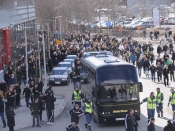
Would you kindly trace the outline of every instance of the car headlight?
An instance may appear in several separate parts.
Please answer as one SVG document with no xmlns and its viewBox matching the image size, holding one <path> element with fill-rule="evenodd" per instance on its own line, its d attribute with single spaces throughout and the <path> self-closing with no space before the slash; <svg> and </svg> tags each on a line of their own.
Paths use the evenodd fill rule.
<svg viewBox="0 0 175 131">
<path fill-rule="evenodd" d="M 62 80 L 67 80 L 67 78 L 62 78 Z"/>
<path fill-rule="evenodd" d="M 54 78 L 50 78 L 49 80 L 54 81 Z"/>
</svg>

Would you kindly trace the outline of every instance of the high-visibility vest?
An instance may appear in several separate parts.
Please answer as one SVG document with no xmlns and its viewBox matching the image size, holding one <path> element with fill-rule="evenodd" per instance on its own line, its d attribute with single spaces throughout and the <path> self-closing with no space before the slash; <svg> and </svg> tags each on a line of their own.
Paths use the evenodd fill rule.
<svg viewBox="0 0 175 131">
<path fill-rule="evenodd" d="M 129 89 L 129 94 L 132 94 L 133 93 L 133 89 L 132 85 Z"/>
<path fill-rule="evenodd" d="M 175 92 L 172 96 L 172 92 L 170 95 L 171 100 L 171 104 L 174 105 L 175 103 Z"/>
<path fill-rule="evenodd" d="M 79 91 L 78 94 L 75 90 L 74 92 L 74 100 L 81 100 L 81 93 L 83 92 Z"/>
<path fill-rule="evenodd" d="M 147 99 L 147 108 L 150 109 L 155 109 L 156 105 L 156 99 L 155 98 L 151 99 L 149 96 Z"/>
<path fill-rule="evenodd" d="M 93 112 L 92 103 L 93 102 L 89 103 L 86 102 L 85 105 L 85 112 L 90 113 L 92 113 Z"/>
<path fill-rule="evenodd" d="M 163 93 L 159 92 L 156 97 L 158 103 L 161 103 L 159 102 L 163 103 L 161 100 L 162 94 Z"/>
</svg>

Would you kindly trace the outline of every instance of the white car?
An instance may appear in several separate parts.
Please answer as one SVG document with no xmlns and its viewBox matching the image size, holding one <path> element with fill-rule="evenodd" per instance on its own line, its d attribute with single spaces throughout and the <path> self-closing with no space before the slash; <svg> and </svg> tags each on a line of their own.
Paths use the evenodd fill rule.
<svg viewBox="0 0 175 131">
<path fill-rule="evenodd" d="M 168 19 L 168 24 L 175 24 L 175 17 L 170 17 L 169 21 Z"/>
</svg>

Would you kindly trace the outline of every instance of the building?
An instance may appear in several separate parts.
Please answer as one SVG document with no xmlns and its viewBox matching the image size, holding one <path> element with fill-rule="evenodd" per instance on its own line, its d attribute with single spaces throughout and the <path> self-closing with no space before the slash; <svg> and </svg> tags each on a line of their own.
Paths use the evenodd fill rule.
<svg viewBox="0 0 175 131">
<path fill-rule="evenodd" d="M 133 16 L 138 17 L 152 16 L 152 12 L 153 8 L 159 7 L 157 8 L 163 7 L 167 5 L 172 5 L 170 4 L 174 2 L 174 0 L 127 0 L 127 7 L 129 11 L 130 11 Z M 163 10 L 162 8 L 161 14 L 164 15 L 164 9 Z"/>
<path fill-rule="evenodd" d="M 34 0 L 0 0 L 0 18 L 1 16 L 0 25 L 0 56 L 1 54 L 0 61 L 0 70 L 1 70 L 6 66 L 7 66 L 9 62 L 13 59 L 13 60 L 19 55 L 17 54 L 25 55 L 25 51 L 24 46 L 25 46 L 24 41 L 24 28 L 21 27 L 23 27 L 34 26 L 36 17 L 35 15 L 35 11 Z M 29 28 L 25 30 L 27 30 L 28 42 L 29 50 L 30 48 L 30 44 L 34 38 L 35 37 L 34 33 L 34 28 L 29 29 Z"/>
</svg>

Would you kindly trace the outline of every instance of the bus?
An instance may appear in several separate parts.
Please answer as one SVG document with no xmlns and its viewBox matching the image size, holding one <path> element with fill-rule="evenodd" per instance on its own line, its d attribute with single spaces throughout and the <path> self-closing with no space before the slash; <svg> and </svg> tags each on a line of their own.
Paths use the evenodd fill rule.
<svg viewBox="0 0 175 131">
<path fill-rule="evenodd" d="M 92 98 L 93 106 L 94 110 L 93 114 L 93 118 L 94 122 L 100 123 L 104 122 L 117 121 L 124 120 L 126 115 L 127 114 L 129 109 L 134 109 L 137 120 L 140 120 L 140 99 L 139 95 L 142 91 L 143 89 L 142 85 L 143 84 L 138 81 L 138 77 L 136 69 L 136 67 L 114 56 L 106 54 L 99 54 L 95 56 L 94 55 L 90 55 L 87 57 L 81 57 L 80 60 L 83 69 L 87 75 L 88 82 L 87 83 L 82 85 L 82 91 L 84 94 L 85 98 L 90 97 Z"/>
</svg>

